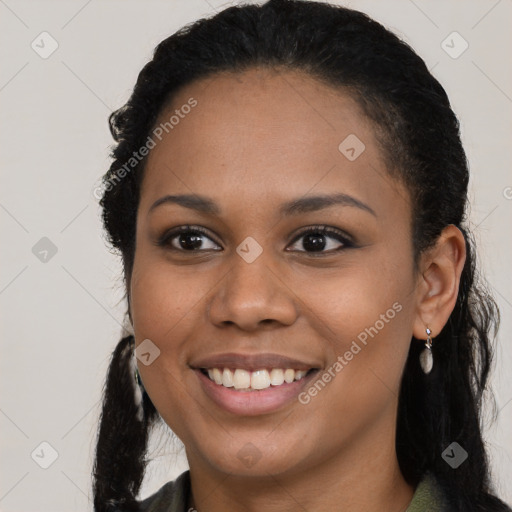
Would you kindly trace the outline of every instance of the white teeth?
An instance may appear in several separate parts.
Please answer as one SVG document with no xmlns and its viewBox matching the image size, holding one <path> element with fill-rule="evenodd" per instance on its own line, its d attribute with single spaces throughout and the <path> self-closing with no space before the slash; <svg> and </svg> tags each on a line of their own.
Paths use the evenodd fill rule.
<svg viewBox="0 0 512 512">
<path fill-rule="evenodd" d="M 307 374 L 307 370 L 281 369 L 275 368 L 270 370 L 270 372 L 266 369 L 262 369 L 250 372 L 242 369 L 236 369 L 234 372 L 228 368 L 218 369 L 220 368 L 214 368 L 207 371 L 209 378 L 217 384 L 226 387 L 233 387 L 237 390 L 261 390 L 269 388 L 271 386 L 281 386 L 284 382 L 289 383 L 300 380 Z"/>
<path fill-rule="evenodd" d="M 248 371 L 241 369 L 236 369 L 233 375 L 233 381 L 235 389 L 245 389 L 250 387 L 251 383 L 251 375 Z M 231 373 L 229 369 L 223 370 Z"/>
<path fill-rule="evenodd" d="M 284 372 L 284 378 L 285 382 L 290 383 L 294 381 L 295 375 L 295 371 L 292 369 L 286 369 Z"/>
<path fill-rule="evenodd" d="M 226 387 L 233 387 L 234 385 L 233 377 L 233 373 L 228 369 L 224 369 L 222 373 L 222 385 Z"/>
<path fill-rule="evenodd" d="M 269 374 L 267 370 L 258 370 L 251 373 L 251 388 L 259 390 L 260 389 L 264 389 L 269 387 L 271 383 Z"/>
<path fill-rule="evenodd" d="M 300 380 L 302 378 L 306 375 L 307 371 L 295 371 L 295 375 L 294 379 L 296 380 Z"/>
<path fill-rule="evenodd" d="M 271 384 L 275 386 L 283 384 L 284 380 L 284 371 L 281 369 L 272 369 L 270 373 L 270 380 Z"/>
<path fill-rule="evenodd" d="M 213 371 L 213 378 L 216 383 L 216 384 L 221 385 L 222 383 L 222 375 L 221 371 L 217 368 L 214 368 Z"/>
</svg>

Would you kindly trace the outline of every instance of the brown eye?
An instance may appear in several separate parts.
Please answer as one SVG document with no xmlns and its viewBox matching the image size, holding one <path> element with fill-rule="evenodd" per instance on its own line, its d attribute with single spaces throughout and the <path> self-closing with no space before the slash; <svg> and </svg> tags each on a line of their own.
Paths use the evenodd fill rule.
<svg viewBox="0 0 512 512">
<path fill-rule="evenodd" d="M 348 237 L 338 230 L 324 226 L 315 226 L 303 231 L 299 236 L 295 238 L 294 243 L 295 245 L 299 239 L 303 239 L 302 244 L 304 250 L 300 250 L 297 252 L 316 253 L 324 254 L 336 252 L 349 247 L 354 247 L 353 242 Z"/>
<path fill-rule="evenodd" d="M 308 228 L 302 232 L 295 238 L 293 243 L 296 244 L 302 238 L 302 249 L 294 249 L 298 252 L 319 255 L 330 254 L 348 248 L 355 246 L 352 240 L 342 232 L 336 229 L 323 226 L 314 226 Z M 185 226 L 181 226 L 167 232 L 158 240 L 157 245 L 174 251 L 183 252 L 188 252 L 217 251 L 222 250 L 217 243 L 213 240 L 208 231 L 200 227 Z"/>
<path fill-rule="evenodd" d="M 198 227 L 182 226 L 165 233 L 159 240 L 157 244 L 163 247 L 167 247 L 172 250 L 187 252 L 196 252 L 206 250 L 217 250 L 218 245 L 216 244 L 204 229 Z M 206 240 L 209 240 L 210 245 Z"/>
</svg>

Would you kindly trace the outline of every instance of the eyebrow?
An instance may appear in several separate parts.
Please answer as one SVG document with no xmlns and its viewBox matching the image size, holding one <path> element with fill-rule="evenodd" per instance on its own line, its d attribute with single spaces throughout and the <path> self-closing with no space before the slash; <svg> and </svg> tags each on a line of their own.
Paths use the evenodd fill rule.
<svg viewBox="0 0 512 512">
<path fill-rule="evenodd" d="M 282 204 L 279 209 L 279 213 L 281 217 L 296 215 L 321 210 L 334 205 L 347 206 L 355 207 L 368 212 L 374 216 L 377 216 L 374 210 L 366 204 L 355 198 L 349 195 L 340 193 L 329 195 L 321 195 L 304 197 L 287 202 Z M 184 195 L 167 195 L 155 201 L 148 211 L 148 214 L 162 204 L 175 204 L 206 214 L 219 216 L 221 213 L 221 209 L 217 203 L 211 199 L 207 197 L 195 194 L 186 194 Z"/>
</svg>

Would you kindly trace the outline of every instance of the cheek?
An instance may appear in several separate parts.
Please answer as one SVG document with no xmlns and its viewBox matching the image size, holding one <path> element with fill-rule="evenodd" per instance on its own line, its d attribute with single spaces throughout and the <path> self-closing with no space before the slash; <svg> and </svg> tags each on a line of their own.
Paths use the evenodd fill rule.
<svg viewBox="0 0 512 512">
<path fill-rule="evenodd" d="M 182 362 L 183 356 L 182 349 L 192 328 L 194 321 L 194 314 L 201 306 L 201 297 L 205 294 L 202 290 L 204 284 L 196 283 L 199 279 L 190 276 L 188 272 L 171 271 L 168 263 L 145 257 L 143 253 L 134 263 L 134 270 L 130 288 L 131 298 L 131 312 L 136 341 L 137 345 L 146 339 L 150 340 L 160 349 L 160 356 L 151 367 L 141 369 L 148 378 L 155 374 Z"/>
<path fill-rule="evenodd" d="M 190 350 L 189 341 L 191 334 L 196 331 L 198 324 L 198 313 L 204 306 L 203 298 L 209 287 L 206 279 L 190 269 L 183 271 L 171 271 L 169 264 L 141 258 L 134 265 L 134 271 L 131 286 L 131 311 L 137 347 L 147 338 L 159 348 L 158 356 L 149 366 L 139 362 L 138 367 L 146 390 L 155 406 L 167 424 L 180 436 L 186 436 L 187 426 L 195 418 L 188 418 L 190 396 L 186 391 L 187 381 L 190 377 L 187 362 L 187 350 Z"/>
<path fill-rule="evenodd" d="M 202 278 L 192 267 L 172 271 L 168 263 L 141 259 L 134 266 L 134 276 L 131 283 L 131 310 L 135 332 L 151 339 L 151 337 L 160 338 L 165 333 L 182 323 L 186 323 L 187 316 L 192 314 L 196 309 L 201 307 L 201 300 L 209 288 L 206 272 Z"/>
<path fill-rule="evenodd" d="M 397 315 L 397 309 L 403 310 L 410 301 L 413 284 L 411 263 L 394 255 L 378 254 L 375 250 L 366 253 L 359 253 L 351 263 L 342 268 L 334 269 L 329 273 L 323 272 L 304 280 L 297 288 L 303 291 L 300 298 L 315 313 L 310 316 L 317 331 L 323 328 L 326 339 L 334 343 L 339 340 L 340 351 L 349 342 L 360 334 L 363 339 L 365 330 L 377 324 L 377 330 L 385 334 L 397 329 L 407 315 L 401 312 Z M 395 302 L 401 305 L 393 308 Z"/>
<path fill-rule="evenodd" d="M 311 330 L 321 335 L 321 341 L 329 347 L 330 359 L 329 366 L 333 375 L 327 387 L 332 391 L 324 395 L 325 401 L 324 405 L 349 403 L 357 410 L 358 405 L 372 401 L 376 403 L 384 397 L 388 399 L 398 392 L 402 369 L 406 359 L 411 339 L 414 313 L 411 291 L 413 287 L 412 263 L 398 255 L 390 255 L 387 259 L 383 253 L 379 258 L 371 257 L 371 263 L 354 265 L 315 281 L 315 286 L 302 287 L 307 290 L 307 301 Z"/>
</svg>

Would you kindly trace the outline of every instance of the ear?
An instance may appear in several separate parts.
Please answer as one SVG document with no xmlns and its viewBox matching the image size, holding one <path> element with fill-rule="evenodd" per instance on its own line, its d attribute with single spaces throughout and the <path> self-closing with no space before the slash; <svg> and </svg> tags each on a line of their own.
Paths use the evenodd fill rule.
<svg viewBox="0 0 512 512">
<path fill-rule="evenodd" d="M 446 324 L 455 306 L 458 294 L 460 278 L 466 258 L 466 247 L 464 235 L 455 225 L 449 225 L 443 230 L 434 247 L 424 253 L 419 261 L 420 273 L 416 288 L 417 303 L 416 308 L 416 315 L 413 326 L 413 336 L 418 339 L 426 339 L 426 328 L 431 329 L 433 338 L 437 336 Z"/>
</svg>

